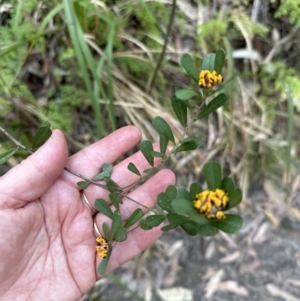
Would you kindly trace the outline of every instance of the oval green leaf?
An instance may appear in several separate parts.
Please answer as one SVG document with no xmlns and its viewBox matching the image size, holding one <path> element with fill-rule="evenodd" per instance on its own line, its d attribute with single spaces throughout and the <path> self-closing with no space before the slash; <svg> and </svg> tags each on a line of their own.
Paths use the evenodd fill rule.
<svg viewBox="0 0 300 301">
<path fill-rule="evenodd" d="M 229 192 L 228 198 L 229 196 L 229 200 L 228 207 L 225 209 L 228 210 L 236 206 L 241 203 L 243 196 L 242 190 L 240 189 L 235 189 L 235 190 L 230 193 Z"/>
<path fill-rule="evenodd" d="M 122 226 L 122 218 L 116 210 L 113 214 L 112 218 L 111 235 L 112 240 L 115 239 L 117 234 L 119 230 Z"/>
<path fill-rule="evenodd" d="M 199 225 L 199 226 L 207 223 L 208 221 L 208 219 L 198 211 L 196 213 L 196 211 L 190 216 L 190 220 L 194 222 Z"/>
<path fill-rule="evenodd" d="M 154 118 L 152 122 L 153 127 L 161 134 L 165 136 L 174 143 L 175 141 L 172 131 L 169 125 L 168 124 L 162 117 L 158 116 Z"/>
<path fill-rule="evenodd" d="M 51 136 L 52 132 L 49 126 L 42 126 L 37 129 L 37 130 L 34 137 L 33 136 L 32 149 L 35 149 L 39 147 L 45 143 L 48 139 Z"/>
<path fill-rule="evenodd" d="M 113 216 L 113 213 L 111 209 L 108 205 L 105 200 L 101 199 L 96 199 L 95 204 L 94 202 L 94 206 L 98 211 L 102 212 L 102 213 L 110 218 L 114 217 Z"/>
<path fill-rule="evenodd" d="M 152 143 L 150 141 L 146 140 L 144 141 L 142 141 L 140 145 L 140 148 L 144 156 L 150 165 L 153 166 L 154 164 L 153 147 Z"/>
<path fill-rule="evenodd" d="M 165 226 L 160 229 L 164 232 L 167 232 L 177 227 L 177 225 L 169 224 Z"/>
<path fill-rule="evenodd" d="M 171 103 L 173 110 L 175 113 L 177 117 L 177 118 L 183 127 L 186 128 L 187 124 L 187 110 L 188 102 L 186 105 L 186 102 L 179 99 L 174 95 L 173 95 L 171 99 Z"/>
<path fill-rule="evenodd" d="M 128 170 L 135 174 L 139 176 L 141 176 L 141 175 L 139 171 L 135 165 L 131 162 L 130 162 L 127 167 Z"/>
<path fill-rule="evenodd" d="M 241 217 L 236 215 L 228 214 L 225 219 L 221 220 L 215 220 L 211 221 L 212 226 L 213 226 L 227 233 L 232 233 L 236 232 L 242 228 L 243 222 L 242 218 Z"/>
<path fill-rule="evenodd" d="M 19 148 L 16 148 L 5 152 L 1 154 L 0 155 L 0 165 L 2 165 L 10 159 L 16 152 Z"/>
<path fill-rule="evenodd" d="M 189 218 L 175 213 L 168 213 L 167 216 L 168 221 L 172 224 L 175 225 L 181 225 L 189 221 Z"/>
<path fill-rule="evenodd" d="M 216 234 L 217 234 L 218 230 L 214 227 L 208 222 L 199 227 L 198 232 L 200 235 L 207 236 L 212 236 Z"/>
<path fill-rule="evenodd" d="M 102 228 L 104 236 L 108 241 L 111 240 L 110 236 L 110 232 L 107 224 L 105 222 L 102 224 Z"/>
<path fill-rule="evenodd" d="M 219 188 L 220 188 L 222 176 L 222 171 L 220 163 L 216 161 L 210 161 L 204 165 L 203 172 L 205 178 L 207 183 L 208 187 L 209 190 L 213 190 Z"/>
<path fill-rule="evenodd" d="M 169 186 L 168 186 L 165 193 L 166 193 L 170 200 L 172 200 L 176 198 L 177 194 L 177 188 L 175 186 L 171 185 Z"/>
<path fill-rule="evenodd" d="M 215 111 L 219 108 L 223 106 L 226 102 L 227 101 L 227 97 L 226 94 L 222 93 L 221 93 L 212 100 L 209 103 L 200 113 L 197 117 L 197 119 L 200 119 L 206 116 Z"/>
<path fill-rule="evenodd" d="M 163 156 L 164 157 L 165 155 L 169 140 L 168 137 L 167 137 L 164 135 L 160 134 L 160 141 L 159 139 L 160 147 L 160 152 Z"/>
<path fill-rule="evenodd" d="M 112 248 L 110 248 L 108 252 L 106 257 L 102 259 L 102 260 L 98 267 L 98 272 L 100 275 L 104 275 L 108 264 L 109 260 L 112 250 Z"/>
<path fill-rule="evenodd" d="M 92 183 L 89 181 L 79 181 L 81 182 L 77 182 L 78 187 L 79 187 L 84 190 L 85 189 Z"/>
<path fill-rule="evenodd" d="M 215 57 L 216 57 L 215 53 L 210 53 L 206 55 L 205 55 L 202 61 L 201 70 L 208 70 L 212 72 L 213 70 L 214 72 L 215 62 Z"/>
<path fill-rule="evenodd" d="M 197 92 L 193 90 L 187 89 L 180 89 L 175 92 L 175 96 L 180 100 L 188 100 L 196 96 L 200 96 L 201 95 Z"/>
<path fill-rule="evenodd" d="M 203 191 L 202 186 L 197 182 L 195 182 L 191 184 L 190 189 L 190 194 L 191 198 L 195 199 L 196 194 L 197 194 Z"/>
<path fill-rule="evenodd" d="M 114 192 L 118 191 L 120 189 L 119 185 L 110 178 L 108 177 L 104 177 L 104 180 L 106 184 L 106 186 L 109 192 L 113 193 Z"/>
<path fill-rule="evenodd" d="M 141 225 L 141 228 L 145 230 L 148 230 L 158 226 L 166 219 L 165 215 L 151 215 L 150 217 L 149 215 Z"/>
<path fill-rule="evenodd" d="M 219 74 L 221 74 L 224 64 L 226 55 L 224 50 L 222 49 L 218 49 L 216 53 L 214 66 L 214 70 Z"/>
<path fill-rule="evenodd" d="M 179 145 L 174 151 L 174 153 L 177 153 L 183 151 L 189 151 L 197 149 L 201 143 L 201 139 L 199 137 L 191 136 L 181 141 Z"/>
<path fill-rule="evenodd" d="M 196 223 L 192 222 L 188 222 L 182 225 L 181 226 L 182 229 L 187 233 L 192 236 L 194 236 L 198 234 L 199 227 Z"/>
<path fill-rule="evenodd" d="M 190 77 L 196 82 L 198 82 L 198 78 L 199 74 L 198 70 L 192 58 L 189 54 L 185 53 L 186 54 L 183 54 L 180 60 L 180 63 L 181 65 L 185 70 Z"/>
<path fill-rule="evenodd" d="M 171 205 L 171 201 L 166 193 L 160 193 L 157 197 L 157 203 L 160 208 L 167 211 L 168 212 L 174 212 L 174 210 Z"/>
<path fill-rule="evenodd" d="M 115 239 L 115 241 L 122 242 L 126 240 L 127 238 L 127 232 L 125 228 L 121 227 L 117 232 Z"/>
<path fill-rule="evenodd" d="M 189 193 L 186 188 L 182 188 L 180 189 L 179 189 L 177 194 L 177 198 L 182 198 L 186 199 L 190 201 L 193 201 L 194 200 Z"/>
<path fill-rule="evenodd" d="M 133 225 L 139 220 L 143 217 L 144 214 L 143 211 L 139 208 L 135 210 L 128 219 L 124 225 L 124 228 L 128 228 Z"/>
<path fill-rule="evenodd" d="M 220 188 L 224 190 L 227 193 L 231 193 L 235 189 L 235 185 L 233 179 L 229 177 L 224 177 L 222 180 Z"/>
<path fill-rule="evenodd" d="M 194 213 L 195 211 L 193 204 L 190 200 L 182 198 L 178 198 L 178 197 L 173 200 L 172 200 L 171 204 L 172 208 L 176 211 L 176 213 L 183 215 L 190 215 Z"/>
<path fill-rule="evenodd" d="M 110 193 L 109 196 L 109 198 L 114 206 L 115 206 L 116 210 L 119 211 L 119 205 L 123 203 L 121 194 L 116 192 L 112 193 Z"/>
</svg>

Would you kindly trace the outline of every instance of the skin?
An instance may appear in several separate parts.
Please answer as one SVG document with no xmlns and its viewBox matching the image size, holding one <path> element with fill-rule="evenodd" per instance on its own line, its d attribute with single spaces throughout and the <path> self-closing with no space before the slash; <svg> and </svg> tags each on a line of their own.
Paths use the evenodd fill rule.
<svg viewBox="0 0 300 301">
<path fill-rule="evenodd" d="M 130 126 L 120 129 L 69 158 L 66 141 L 62 133 L 56 129 L 52 135 L 40 149 L 0 178 L 0 300 L 79 300 L 100 278 L 97 268 L 101 260 L 95 253 L 95 237 L 93 225 L 93 212 L 83 200 L 80 190 L 76 184 L 80 179 L 64 170 L 65 166 L 90 179 L 101 171 L 101 166 L 105 163 L 113 163 L 135 146 L 141 140 L 141 133 L 137 128 Z M 145 231 L 137 227 L 129 231 L 126 242 L 115 243 L 107 270 L 107 274 L 146 249 L 161 235 L 160 227 Z M 162 170 L 141 186 L 130 192 L 129 196 L 150 208 L 155 205 L 157 195 L 175 182 L 174 174 L 168 170 Z M 112 174 L 112 179 L 122 187 L 133 184 L 139 177 L 127 170 L 128 163 L 133 162 L 141 172 L 150 166 L 138 151 L 130 157 L 115 165 Z M 109 204 L 107 191 L 95 185 L 90 185 L 84 193 L 92 205 L 97 198 L 104 198 Z M 139 206 L 125 197 L 121 209 L 122 218 L 126 219 Z M 96 216 L 96 223 L 100 230 L 102 223 L 110 221 L 99 212 Z"/>
</svg>

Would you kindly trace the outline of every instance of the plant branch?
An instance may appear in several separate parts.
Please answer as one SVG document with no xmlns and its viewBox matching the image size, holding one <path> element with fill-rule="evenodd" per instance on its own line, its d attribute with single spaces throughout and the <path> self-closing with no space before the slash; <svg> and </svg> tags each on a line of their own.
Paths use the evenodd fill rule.
<svg viewBox="0 0 300 301">
<path fill-rule="evenodd" d="M 27 151 L 28 153 L 33 154 L 33 151 L 29 149 L 22 144 L 9 134 L 5 129 L 0 126 L 0 131 L 7 137 L 17 146 Z"/>
<path fill-rule="evenodd" d="M 152 75 L 147 84 L 146 93 L 148 94 L 152 87 L 156 76 L 161 66 L 166 50 L 173 23 L 175 15 L 176 4 L 176 0 L 173 0 L 172 4 L 172 8 L 171 15 L 170 17 L 166 35 L 162 51 L 161 51 L 159 59 L 158 59 L 156 67 Z"/>
</svg>

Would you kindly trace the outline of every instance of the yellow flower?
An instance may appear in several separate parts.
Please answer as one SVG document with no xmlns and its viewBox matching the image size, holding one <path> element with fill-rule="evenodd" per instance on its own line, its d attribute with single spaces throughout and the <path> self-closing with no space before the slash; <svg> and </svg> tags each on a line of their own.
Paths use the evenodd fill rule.
<svg viewBox="0 0 300 301">
<path fill-rule="evenodd" d="M 98 256 L 102 258 L 105 258 L 109 250 L 109 245 L 106 239 L 102 237 L 98 237 L 97 236 L 96 241 L 98 244 L 95 248 Z"/>
<path fill-rule="evenodd" d="M 210 219 L 225 219 L 226 215 L 222 212 L 223 208 L 224 210 L 228 204 L 229 200 L 228 196 L 224 190 L 220 189 L 216 189 L 214 190 L 205 190 L 195 196 L 195 199 L 193 203 L 195 208 L 199 210 L 200 213 L 205 215 L 206 216 Z"/>
<path fill-rule="evenodd" d="M 198 84 L 200 87 L 207 88 L 211 88 L 216 85 L 221 83 L 223 80 L 223 78 L 221 74 L 217 74 L 217 72 L 216 71 L 202 70 L 199 75 L 199 79 Z"/>
</svg>

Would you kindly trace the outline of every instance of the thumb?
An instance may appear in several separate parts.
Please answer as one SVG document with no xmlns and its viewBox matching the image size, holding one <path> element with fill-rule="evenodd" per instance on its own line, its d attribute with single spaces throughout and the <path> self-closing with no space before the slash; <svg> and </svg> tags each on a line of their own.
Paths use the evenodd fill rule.
<svg viewBox="0 0 300 301">
<path fill-rule="evenodd" d="M 0 178 L 0 209 L 9 208 L 19 208 L 25 206 L 27 202 L 35 200 L 48 190 L 53 183 L 61 174 L 66 164 L 68 157 L 68 150 L 66 141 L 62 132 L 58 130 L 54 130 L 51 136 L 44 145 L 20 164 L 16 166 Z"/>
</svg>

